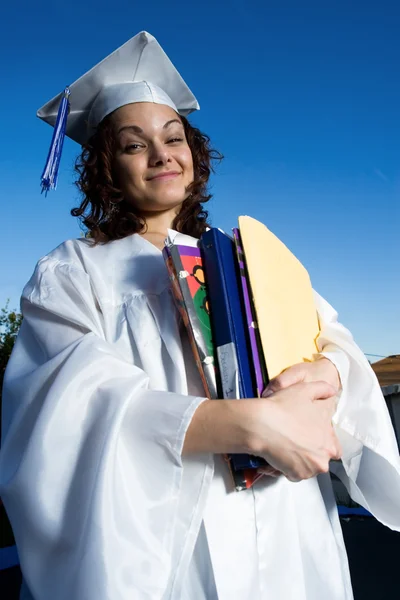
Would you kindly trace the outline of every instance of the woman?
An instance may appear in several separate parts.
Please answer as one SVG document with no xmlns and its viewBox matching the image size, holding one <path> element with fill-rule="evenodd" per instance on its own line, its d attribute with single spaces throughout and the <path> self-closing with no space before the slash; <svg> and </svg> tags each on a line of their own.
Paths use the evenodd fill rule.
<svg viewBox="0 0 400 600">
<path fill-rule="evenodd" d="M 127 600 L 136 599 L 231 600 L 268 599 L 341 600 L 353 598 L 342 536 L 328 472 L 329 460 L 343 458 L 334 467 L 355 498 L 391 527 L 399 528 L 400 470 L 394 436 L 380 390 L 370 367 L 331 307 L 316 294 L 321 329 L 318 360 L 290 368 L 270 384 L 265 399 L 209 401 L 204 396 L 188 343 L 177 317 L 161 252 L 168 227 L 198 237 L 207 225 L 203 209 L 213 153 L 207 139 L 182 116 L 197 104 L 153 38 L 141 33 L 71 87 L 71 113 L 66 134 L 85 144 L 78 166 L 83 202 L 72 214 L 83 218 L 92 238 L 67 241 L 40 261 L 21 298 L 24 322 L 5 376 L 3 445 L 0 459 L 1 493 L 14 529 L 29 597 L 39 600 Z M 221 453 L 247 451 L 265 456 L 271 466 L 265 477 L 249 491 L 233 493 Z M 127 61 L 139 79 L 126 83 L 123 72 Z M 107 83 L 105 72 L 115 74 Z"/>
</svg>

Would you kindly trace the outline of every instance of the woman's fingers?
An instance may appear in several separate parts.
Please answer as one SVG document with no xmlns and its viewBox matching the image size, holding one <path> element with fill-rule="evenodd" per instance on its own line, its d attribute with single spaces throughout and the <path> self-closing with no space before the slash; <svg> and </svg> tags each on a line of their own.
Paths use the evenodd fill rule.
<svg viewBox="0 0 400 600">
<path fill-rule="evenodd" d="M 335 393 L 337 393 L 341 387 L 339 375 L 335 365 L 328 359 L 323 357 L 318 360 L 296 364 L 286 369 L 281 373 L 270 381 L 263 393 L 262 397 L 266 398 L 279 391 L 301 382 L 307 382 L 324 381 L 335 387 Z"/>
<path fill-rule="evenodd" d="M 271 380 L 261 396 L 265 398 L 279 391 L 296 384 L 304 381 L 305 375 L 304 370 L 301 365 L 294 365 L 294 366 L 284 371 L 279 375 Z"/>
<path fill-rule="evenodd" d="M 267 467 L 261 467 L 257 469 L 257 473 L 268 476 L 273 477 L 278 477 L 283 474 L 278 470 L 270 466 L 265 466 Z"/>
</svg>

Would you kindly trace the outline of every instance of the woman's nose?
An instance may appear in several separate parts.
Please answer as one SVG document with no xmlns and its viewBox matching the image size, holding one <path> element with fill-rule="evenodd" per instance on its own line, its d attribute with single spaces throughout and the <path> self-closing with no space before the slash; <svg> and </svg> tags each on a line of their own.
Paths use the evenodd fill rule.
<svg viewBox="0 0 400 600">
<path fill-rule="evenodd" d="M 150 166 L 161 166 L 167 163 L 169 159 L 169 154 L 167 148 L 161 145 L 155 144 L 152 149 L 150 156 Z"/>
</svg>

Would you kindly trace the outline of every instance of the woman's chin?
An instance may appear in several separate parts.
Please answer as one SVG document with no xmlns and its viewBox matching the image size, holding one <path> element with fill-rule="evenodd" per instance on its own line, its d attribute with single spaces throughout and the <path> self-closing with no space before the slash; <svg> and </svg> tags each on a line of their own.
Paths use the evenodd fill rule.
<svg viewBox="0 0 400 600">
<path fill-rule="evenodd" d="M 151 203 L 155 210 L 166 210 L 170 209 L 179 208 L 187 197 L 187 193 L 182 194 L 166 194 L 153 199 Z"/>
<path fill-rule="evenodd" d="M 178 214 L 181 207 L 185 199 L 185 198 L 164 198 L 160 199 L 155 199 L 146 203 L 142 206 L 140 211 L 144 214 L 149 213 L 153 213 L 169 211 L 174 211 Z"/>
</svg>

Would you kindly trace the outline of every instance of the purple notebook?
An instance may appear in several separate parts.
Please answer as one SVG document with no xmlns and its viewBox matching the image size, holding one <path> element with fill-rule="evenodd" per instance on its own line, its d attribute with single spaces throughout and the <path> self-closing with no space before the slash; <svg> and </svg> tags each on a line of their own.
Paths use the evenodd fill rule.
<svg viewBox="0 0 400 600">
<path fill-rule="evenodd" d="M 244 254 L 242 248 L 239 228 L 234 228 L 233 232 L 239 265 L 241 283 L 244 301 L 247 326 L 249 331 L 250 342 L 256 383 L 257 394 L 260 398 L 268 382 L 267 372 L 261 347 L 261 343 L 259 335 L 252 302 L 250 295 L 250 286 L 249 286 Z"/>
</svg>

